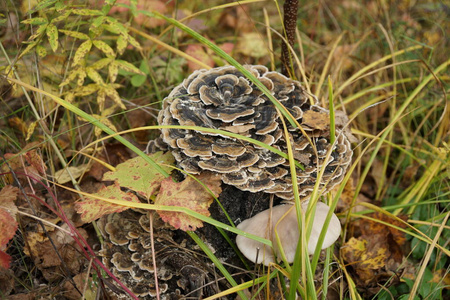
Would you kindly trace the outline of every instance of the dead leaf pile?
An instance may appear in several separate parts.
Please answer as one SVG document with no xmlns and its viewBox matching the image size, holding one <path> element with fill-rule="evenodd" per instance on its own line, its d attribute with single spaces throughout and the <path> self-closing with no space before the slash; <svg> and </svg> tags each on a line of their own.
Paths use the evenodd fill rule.
<svg viewBox="0 0 450 300">
<path fill-rule="evenodd" d="M 351 224 L 350 230 L 361 235 L 357 237 L 352 237 L 345 243 L 341 249 L 343 257 L 349 267 L 354 270 L 357 276 L 355 276 L 357 286 L 366 288 L 375 293 L 380 289 L 379 284 L 385 282 L 392 277 L 398 278 L 401 272 L 404 267 L 406 238 L 405 233 L 393 227 L 406 228 L 405 224 L 399 221 L 377 212 L 369 216 L 376 220 L 361 219 L 356 221 Z M 390 224 L 385 225 L 375 220 Z"/>
</svg>

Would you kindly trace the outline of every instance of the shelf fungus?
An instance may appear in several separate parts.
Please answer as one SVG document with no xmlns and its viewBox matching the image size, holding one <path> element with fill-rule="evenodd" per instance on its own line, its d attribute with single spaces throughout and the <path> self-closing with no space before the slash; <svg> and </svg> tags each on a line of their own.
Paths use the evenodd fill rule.
<svg viewBox="0 0 450 300">
<path fill-rule="evenodd" d="M 157 294 L 155 279 L 155 272 L 158 279 L 159 294 L 161 299 L 170 300 L 183 299 L 187 297 L 198 298 L 207 295 L 212 295 L 218 292 L 213 285 L 205 288 L 203 283 L 215 280 L 209 276 L 212 272 L 206 264 L 198 258 L 194 251 L 186 248 L 174 241 L 174 231 L 154 214 L 153 226 L 154 254 L 156 262 L 156 267 L 153 263 L 153 257 L 151 244 L 149 212 L 135 211 L 130 209 L 119 214 L 112 214 L 102 217 L 97 223 L 104 239 L 103 247 L 99 254 L 104 265 L 126 286 L 130 289 L 133 294 L 141 299 L 154 299 Z M 117 294 L 118 299 L 131 299 L 127 293 Z M 115 282 L 116 288 L 112 288 L 113 292 L 121 290 Z"/>
<path fill-rule="evenodd" d="M 282 116 L 268 96 L 236 68 L 232 66 L 196 71 L 175 88 L 164 101 L 158 117 L 159 124 L 173 126 L 161 129 L 161 138 L 155 143 L 160 147 L 165 147 L 171 150 L 180 167 L 190 174 L 198 174 L 204 170 L 220 173 L 223 182 L 248 192 L 263 192 L 273 194 L 288 202 L 294 199 L 290 166 L 288 160 L 272 151 L 274 149 L 287 154 L 287 138 L 292 146 L 294 158 L 302 167 L 296 167 L 296 176 L 300 198 L 303 203 L 308 201 L 316 184 L 320 193 L 325 193 L 341 182 L 351 161 L 352 152 L 346 127 L 345 115 L 336 112 L 340 119 L 336 118 L 335 136 L 330 138 L 330 116 L 329 111 L 319 106 L 316 100 L 307 94 L 299 82 L 286 77 L 280 73 L 268 71 L 267 67 L 247 65 L 245 69 L 258 79 L 278 102 L 283 105 L 300 127 L 294 126 L 286 121 L 287 134 L 285 134 Z M 262 146 L 261 144 L 271 146 L 272 150 Z M 262 144 L 253 143 L 250 139 L 255 140 Z M 255 262 L 255 257 L 246 256 Z M 239 138 L 236 134 L 245 137 L 249 139 Z"/>
</svg>

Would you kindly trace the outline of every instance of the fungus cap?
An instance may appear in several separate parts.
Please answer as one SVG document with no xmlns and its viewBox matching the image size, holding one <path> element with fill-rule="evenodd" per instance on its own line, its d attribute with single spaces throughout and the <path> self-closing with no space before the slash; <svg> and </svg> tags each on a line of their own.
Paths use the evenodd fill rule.
<svg viewBox="0 0 450 300">
<path fill-rule="evenodd" d="M 282 250 L 278 246 L 275 236 L 275 229 L 280 239 L 281 244 L 288 263 L 292 263 L 294 259 L 299 238 L 300 235 L 295 208 L 292 204 L 279 205 L 267 210 L 263 211 L 239 224 L 237 228 L 246 232 L 273 241 L 274 250 L 262 243 L 241 235 L 237 235 L 236 242 L 238 247 L 245 257 L 251 261 L 258 264 L 262 263 L 266 265 L 275 262 L 275 256 L 280 259 Z M 321 202 L 317 202 L 311 234 L 308 244 L 308 253 L 313 254 L 317 245 L 318 240 L 329 210 L 328 206 Z M 340 234 L 341 226 L 339 220 L 333 213 L 322 245 L 322 249 L 328 248 L 336 241 Z M 301 204 L 304 212 L 307 207 L 307 203 Z M 268 222 L 271 218 L 272 222 Z"/>
</svg>

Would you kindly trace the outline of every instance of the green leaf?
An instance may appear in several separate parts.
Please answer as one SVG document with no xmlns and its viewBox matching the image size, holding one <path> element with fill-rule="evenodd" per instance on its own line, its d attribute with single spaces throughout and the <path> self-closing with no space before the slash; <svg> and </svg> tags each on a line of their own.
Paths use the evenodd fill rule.
<svg viewBox="0 0 450 300">
<path fill-rule="evenodd" d="M 141 75 L 146 75 L 142 71 L 130 63 L 126 61 L 122 60 L 116 60 L 114 63 L 118 65 L 119 68 L 124 70 L 130 72 Z"/>
<path fill-rule="evenodd" d="M 74 56 L 73 60 L 73 64 L 74 66 L 79 65 L 82 60 L 91 49 L 92 45 L 92 41 L 91 40 L 87 40 L 81 44 L 77 50 Z"/>
<path fill-rule="evenodd" d="M 103 15 L 101 11 L 97 10 L 87 9 L 74 9 L 73 12 L 75 14 L 83 16 L 101 16 Z"/>
<path fill-rule="evenodd" d="M 83 40 L 88 40 L 89 38 L 90 37 L 86 34 L 80 32 L 74 31 L 64 30 L 60 29 L 59 31 L 64 34 L 71 37 Z"/>
<path fill-rule="evenodd" d="M 46 32 L 51 48 L 52 48 L 53 52 L 57 52 L 56 51 L 58 47 L 58 31 L 57 27 L 53 24 L 48 24 Z"/>
<path fill-rule="evenodd" d="M 27 24 L 36 25 L 40 25 L 47 24 L 48 22 L 48 20 L 44 18 L 40 17 L 36 17 L 38 18 L 35 18 L 24 20 L 20 23 Z"/>
<path fill-rule="evenodd" d="M 133 75 L 131 78 L 131 84 L 135 87 L 139 87 L 143 85 L 146 81 L 147 77 L 142 75 Z"/>
<path fill-rule="evenodd" d="M 116 170 L 112 172 L 108 172 L 103 175 L 103 179 L 104 181 L 108 180 L 115 181 L 117 180 L 120 186 L 128 188 L 148 199 L 159 189 L 162 181 L 165 177 L 160 173 L 141 157 L 136 157 L 116 166 Z M 148 156 L 166 172 L 170 174 L 172 170 L 168 165 L 172 165 L 174 163 L 174 159 L 170 152 L 165 153 L 161 152 L 158 152 Z"/>
<path fill-rule="evenodd" d="M 114 50 L 106 43 L 100 40 L 94 40 L 93 43 L 95 47 L 101 51 L 106 55 L 110 57 L 114 57 L 115 55 Z"/>
</svg>

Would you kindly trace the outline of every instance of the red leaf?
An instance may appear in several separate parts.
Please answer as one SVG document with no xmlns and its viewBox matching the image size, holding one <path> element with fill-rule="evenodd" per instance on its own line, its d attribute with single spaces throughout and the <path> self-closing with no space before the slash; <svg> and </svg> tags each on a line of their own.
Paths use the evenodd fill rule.
<svg viewBox="0 0 450 300">
<path fill-rule="evenodd" d="M 16 221 L 11 215 L 11 214 L 4 209 L 0 207 L 0 249 L 4 249 L 4 248 L 7 244 L 13 237 L 18 227 L 18 225 Z"/>
<path fill-rule="evenodd" d="M 0 251 L 0 268 L 9 269 L 9 265 L 11 260 L 11 257 L 9 255 L 2 251 Z"/>
<path fill-rule="evenodd" d="M 161 187 L 154 204 L 169 206 L 175 206 L 188 208 L 201 214 L 206 216 L 210 216 L 208 209 L 213 200 L 213 196 L 199 183 L 191 177 L 187 177 L 185 180 L 179 183 L 174 182 L 171 178 L 167 178 L 161 183 Z M 158 211 L 163 221 L 167 222 L 174 227 L 185 231 L 190 230 L 194 230 L 199 227 L 203 226 L 202 221 L 183 213 L 176 212 Z M 219 176 L 210 172 L 204 172 L 197 177 L 203 184 L 207 186 L 216 197 L 221 193 L 221 180 Z"/>
<path fill-rule="evenodd" d="M 112 204 L 108 202 L 100 200 L 94 198 L 86 197 L 84 201 L 82 201 L 75 203 L 75 210 L 81 214 L 81 219 L 85 222 L 91 222 L 105 215 L 110 214 L 116 212 L 120 212 L 125 210 L 130 207 Z M 116 181 L 115 184 L 101 189 L 94 195 L 104 198 L 115 200 L 120 200 L 134 202 L 138 203 L 140 202 L 135 195 L 129 192 L 128 193 L 121 191 L 119 184 Z"/>
</svg>

